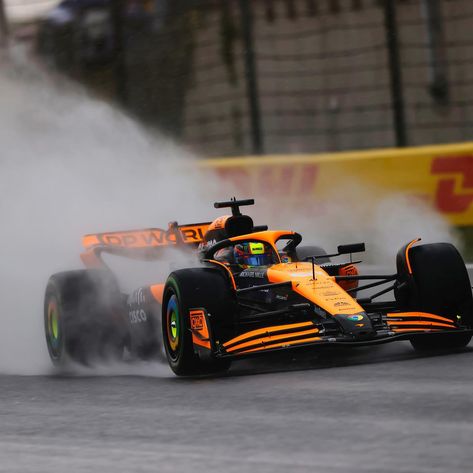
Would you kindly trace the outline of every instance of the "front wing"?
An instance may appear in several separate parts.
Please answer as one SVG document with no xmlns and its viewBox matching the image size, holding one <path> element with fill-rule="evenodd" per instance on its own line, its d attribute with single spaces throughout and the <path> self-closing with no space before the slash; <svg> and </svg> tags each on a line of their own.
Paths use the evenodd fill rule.
<svg viewBox="0 0 473 473">
<path fill-rule="evenodd" d="M 196 350 L 218 358 L 239 358 L 268 352 L 308 347 L 327 346 L 362 346 L 375 345 L 427 336 L 440 333 L 447 334 L 473 334 L 473 329 L 461 326 L 450 319 L 434 314 L 419 312 L 401 312 L 389 313 L 383 316 L 383 327 L 369 334 L 360 335 L 345 333 L 327 334 L 322 324 L 316 321 L 310 321 L 269 326 L 246 332 L 222 343 L 213 340 L 210 324 L 205 309 L 200 308 L 190 310 L 192 339 Z"/>
</svg>

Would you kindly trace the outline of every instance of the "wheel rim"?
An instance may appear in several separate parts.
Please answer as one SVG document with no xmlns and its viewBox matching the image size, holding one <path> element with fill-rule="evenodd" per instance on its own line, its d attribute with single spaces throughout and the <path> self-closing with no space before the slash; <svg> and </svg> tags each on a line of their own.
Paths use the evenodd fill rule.
<svg viewBox="0 0 473 473">
<path fill-rule="evenodd" d="M 60 338 L 61 334 L 60 331 L 59 314 L 57 302 L 55 299 L 51 299 L 48 304 L 48 308 L 47 312 L 48 316 L 48 338 L 52 352 L 53 356 L 58 356 L 58 352 L 60 347 Z"/>
<path fill-rule="evenodd" d="M 170 298 L 167 305 L 166 315 L 167 335 L 168 345 L 170 349 L 170 353 L 174 359 L 177 357 L 177 353 L 179 346 L 179 337 L 180 333 L 178 300 L 174 293 Z"/>
</svg>

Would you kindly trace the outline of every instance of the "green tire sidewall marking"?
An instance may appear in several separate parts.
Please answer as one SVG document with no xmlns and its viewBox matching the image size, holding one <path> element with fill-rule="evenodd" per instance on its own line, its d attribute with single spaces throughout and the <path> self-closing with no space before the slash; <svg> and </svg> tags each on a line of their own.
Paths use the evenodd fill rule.
<svg viewBox="0 0 473 473">
<path fill-rule="evenodd" d="M 49 343 L 52 351 L 55 356 L 59 355 L 61 333 L 60 332 L 60 326 L 58 304 L 56 298 L 52 297 L 48 304 L 48 315 L 47 319 L 48 337 Z"/>
<path fill-rule="evenodd" d="M 176 311 L 173 311 L 171 315 L 171 335 L 174 341 L 175 340 L 178 338 L 179 332 L 179 327 L 178 316 L 176 315 Z"/>
<path fill-rule="evenodd" d="M 57 311 L 54 307 L 51 312 L 51 318 L 50 316 L 51 322 L 51 333 L 53 338 L 57 340 L 59 333 L 59 327 L 58 320 Z"/>
</svg>

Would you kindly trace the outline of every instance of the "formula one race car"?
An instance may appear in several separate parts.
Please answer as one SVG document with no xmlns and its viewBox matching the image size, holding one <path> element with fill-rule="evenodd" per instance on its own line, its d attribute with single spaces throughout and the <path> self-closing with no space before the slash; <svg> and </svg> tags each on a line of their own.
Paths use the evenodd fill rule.
<svg viewBox="0 0 473 473">
<path fill-rule="evenodd" d="M 319 247 L 301 246 L 302 236 L 292 231 L 269 231 L 266 226 L 255 226 L 249 216 L 240 214 L 240 206 L 254 204 L 253 199 L 215 203 L 215 208 L 232 208 L 232 215 L 217 218 L 214 222 L 186 225 L 170 224 L 168 230 L 152 229 L 86 235 L 83 240 L 86 251 L 81 257 L 87 269 L 60 273 L 51 276 L 45 293 L 44 320 L 48 350 L 53 363 L 62 365 L 69 361 L 88 364 L 97 359 L 124 356 L 148 359 L 158 356 L 163 346 L 171 369 L 180 376 L 227 370 L 232 361 L 248 356 L 280 350 L 326 346 L 357 346 L 378 344 L 398 340 L 409 340 L 416 350 L 454 349 L 466 346 L 473 335 L 473 301 L 471 288 L 464 262 L 455 247 L 447 243 L 416 245 L 419 239 L 408 243 L 397 254 L 397 274 L 360 275 L 351 254 L 364 251 L 364 244 L 340 245 L 336 254 L 328 254 Z M 161 261 L 164 253 L 170 249 L 193 255 L 197 261 L 193 266 L 172 271 L 166 279 L 123 295 L 116 278 L 102 258 L 103 253 L 150 261 Z M 336 263 L 331 258 L 350 254 L 350 260 Z M 393 296 L 390 301 L 377 301 L 391 291 Z M 383 290 L 372 289 L 383 284 Z"/>
</svg>

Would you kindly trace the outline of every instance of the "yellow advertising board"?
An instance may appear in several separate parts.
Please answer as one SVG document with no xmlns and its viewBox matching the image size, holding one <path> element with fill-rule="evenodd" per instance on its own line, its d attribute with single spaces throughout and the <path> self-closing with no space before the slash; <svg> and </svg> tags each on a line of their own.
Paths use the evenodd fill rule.
<svg viewBox="0 0 473 473">
<path fill-rule="evenodd" d="M 385 194 L 401 193 L 427 202 L 456 226 L 473 226 L 473 141 L 467 143 L 399 149 L 388 149 L 338 153 L 306 155 L 291 155 L 227 158 L 205 160 L 203 166 L 214 170 L 222 178 L 231 181 L 244 196 L 254 195 L 256 191 L 262 192 L 284 194 L 287 198 L 295 200 L 313 196 L 320 202 L 329 199 L 335 187 L 351 180 L 359 184 L 374 188 Z"/>
</svg>

